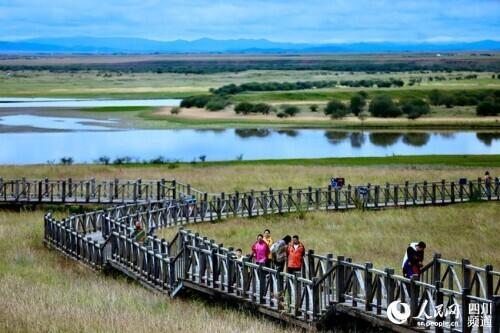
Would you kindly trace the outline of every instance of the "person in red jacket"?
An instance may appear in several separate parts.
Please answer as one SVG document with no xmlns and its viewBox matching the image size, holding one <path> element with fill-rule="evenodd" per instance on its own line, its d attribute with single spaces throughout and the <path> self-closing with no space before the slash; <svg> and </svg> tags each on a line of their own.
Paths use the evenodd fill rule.
<svg viewBox="0 0 500 333">
<path fill-rule="evenodd" d="M 303 257 L 305 253 L 305 248 L 303 244 L 299 240 L 299 236 L 294 235 L 290 244 L 287 251 L 288 259 L 288 267 L 287 272 L 290 274 L 301 273 L 303 262 Z"/>
<path fill-rule="evenodd" d="M 256 263 L 261 264 L 267 265 L 268 263 L 268 257 L 270 253 L 270 250 L 268 244 L 264 241 L 262 233 L 257 236 L 257 240 L 252 246 L 252 253 Z"/>
</svg>

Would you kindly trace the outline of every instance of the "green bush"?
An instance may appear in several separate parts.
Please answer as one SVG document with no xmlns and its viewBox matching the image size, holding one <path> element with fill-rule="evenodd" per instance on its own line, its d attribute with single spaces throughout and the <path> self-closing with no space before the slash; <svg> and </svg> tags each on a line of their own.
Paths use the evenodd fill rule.
<svg viewBox="0 0 500 333">
<path fill-rule="evenodd" d="M 171 114 L 176 115 L 180 113 L 181 111 L 180 107 L 173 107 L 170 111 Z"/>
<path fill-rule="evenodd" d="M 420 117 L 429 113 L 430 113 L 430 107 L 428 103 L 424 100 L 419 98 L 416 98 L 408 100 L 402 102 L 402 104 L 401 109 L 404 114 L 406 114 L 409 119 L 416 119 Z"/>
<path fill-rule="evenodd" d="M 352 96 L 350 100 L 350 111 L 356 116 L 358 116 L 366 105 L 366 101 L 364 96 L 360 94 L 355 94 L 357 95 Z"/>
<path fill-rule="evenodd" d="M 229 100 L 222 97 L 213 97 L 206 103 L 205 108 L 210 111 L 217 111 L 222 110 L 227 106 L 230 104 Z"/>
<path fill-rule="evenodd" d="M 300 110 L 297 106 L 289 105 L 284 105 L 283 107 L 282 105 L 282 110 L 287 116 L 292 117 L 299 113 L 300 111 Z"/>
<path fill-rule="evenodd" d="M 334 99 L 329 102 L 328 103 L 324 110 L 324 113 L 332 118 L 342 118 L 346 116 L 349 112 L 345 104 L 339 101 Z"/>
<path fill-rule="evenodd" d="M 500 103 L 496 102 L 494 99 L 490 98 L 487 99 L 479 103 L 476 108 L 476 114 L 479 116 L 495 116 L 499 114 L 500 112 Z"/>
<path fill-rule="evenodd" d="M 237 114 L 245 114 L 255 113 L 268 114 L 271 112 L 272 108 L 270 105 L 263 103 L 254 104 L 246 102 L 242 102 L 238 104 L 237 104 L 234 109 Z"/>
<path fill-rule="evenodd" d="M 309 108 L 311 112 L 317 112 L 318 110 L 318 105 L 314 104 L 312 105 L 310 105 Z"/>
<path fill-rule="evenodd" d="M 184 98 L 181 102 L 180 106 L 182 107 L 189 108 L 194 107 L 203 108 L 209 101 L 212 97 L 213 96 L 207 95 L 200 95 L 198 96 L 191 96 Z"/>
<path fill-rule="evenodd" d="M 401 109 L 397 106 L 389 96 L 382 95 L 376 97 L 371 100 L 369 107 L 369 112 L 375 117 L 381 117 L 385 118 L 394 117 L 399 117 L 402 113 Z"/>
</svg>

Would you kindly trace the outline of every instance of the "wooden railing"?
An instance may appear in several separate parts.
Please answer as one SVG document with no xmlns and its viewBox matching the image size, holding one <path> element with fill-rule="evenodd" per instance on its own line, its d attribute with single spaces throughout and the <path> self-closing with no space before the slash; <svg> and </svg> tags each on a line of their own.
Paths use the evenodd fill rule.
<svg viewBox="0 0 500 333">
<path fill-rule="evenodd" d="M 500 272 L 493 271 L 493 266 L 476 267 L 465 259 L 460 262 L 446 260 L 435 254 L 431 262 L 424 267 L 421 279 L 409 279 L 399 275 L 392 269 L 375 269 L 371 263 L 353 263 L 351 259 L 331 254 L 317 255 L 311 250 L 304 255 L 302 273 L 294 275 L 252 263 L 248 258 L 240 261 L 235 258 L 233 250 L 182 228 L 171 242 L 149 235 L 145 243 L 138 243 L 131 235 L 133 225 L 139 220 L 145 229 L 152 227 L 170 227 L 175 225 L 173 212 L 187 212 L 189 205 L 164 201 L 144 205 L 134 204 L 72 217 L 58 222 L 48 213 L 45 218 L 45 243 L 97 270 L 110 265 L 155 289 L 172 295 L 179 286 L 225 295 L 238 302 L 253 304 L 267 314 L 299 324 L 318 326 L 333 312 L 348 313 L 359 312 L 379 325 L 387 323 L 386 311 L 391 302 L 400 301 L 410 305 L 411 317 L 406 328 L 420 328 L 430 322 L 423 314 L 433 315 L 431 308 L 442 305 L 446 307 L 456 305 L 459 312 L 452 312 L 432 319 L 444 326 L 434 328 L 436 332 L 443 332 L 442 328 L 454 324 L 453 332 L 470 332 L 467 319 L 471 313 L 469 304 L 487 305 L 492 309 L 493 323 L 490 332 L 498 332 L 498 315 L 500 311 Z M 104 240 L 96 241 L 87 235 L 100 231 Z"/>
<path fill-rule="evenodd" d="M 214 219 L 214 215 L 220 218 L 224 215 L 252 216 L 278 212 L 279 213 L 301 210 L 323 209 L 332 210 L 356 208 L 368 208 L 401 207 L 421 205 L 448 204 L 462 202 L 488 200 L 500 200 L 500 183 L 497 178 L 488 186 L 480 179 L 463 183 L 443 180 L 435 182 L 428 182 L 376 185 L 369 184 L 356 186 L 348 185 L 342 188 L 322 187 L 316 188 L 310 187 L 304 188 L 270 189 L 263 191 L 257 191 L 211 194 L 192 188 L 189 184 L 181 183 L 175 180 L 144 180 L 127 181 L 115 179 L 110 181 L 84 180 L 75 181 L 70 178 L 66 180 L 29 180 L 25 179 L 7 180 L 0 179 L 0 202 L 21 203 L 75 203 L 114 204 L 168 199 L 196 203 L 197 210 L 206 213 L 204 218 Z"/>
<path fill-rule="evenodd" d="M 80 204 L 84 203 L 99 204 L 113 204 L 136 202 L 145 202 L 153 200 L 176 199 L 189 196 L 201 200 L 203 196 L 202 192 L 175 180 L 143 180 L 139 179 L 133 180 L 97 180 L 93 179 L 85 180 L 75 180 L 71 178 L 59 180 L 52 180 L 48 179 L 38 180 L 21 179 L 7 180 L 0 178 L 0 202 L 13 203 L 55 203 Z"/>
</svg>

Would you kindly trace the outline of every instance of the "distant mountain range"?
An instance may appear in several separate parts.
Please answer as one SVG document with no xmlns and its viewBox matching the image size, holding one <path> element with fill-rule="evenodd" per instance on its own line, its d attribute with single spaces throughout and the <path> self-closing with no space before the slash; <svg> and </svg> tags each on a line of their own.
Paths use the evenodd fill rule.
<svg viewBox="0 0 500 333">
<path fill-rule="evenodd" d="M 500 41 L 487 40 L 472 42 L 437 43 L 406 43 L 384 42 L 370 42 L 326 44 L 284 43 L 271 41 L 264 39 L 247 39 L 219 40 L 204 38 L 191 41 L 184 40 L 166 41 L 159 41 L 140 38 L 106 38 L 84 37 L 66 37 L 64 38 L 39 38 L 17 41 L 0 41 L 0 53 L 131 53 L 261 53 L 319 53 L 352 52 L 358 53 L 373 52 L 434 52 L 457 51 L 500 51 Z"/>
</svg>

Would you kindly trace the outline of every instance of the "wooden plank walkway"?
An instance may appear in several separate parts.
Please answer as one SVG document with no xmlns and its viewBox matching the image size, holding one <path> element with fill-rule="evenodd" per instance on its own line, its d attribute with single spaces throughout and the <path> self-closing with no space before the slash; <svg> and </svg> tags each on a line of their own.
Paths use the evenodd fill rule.
<svg viewBox="0 0 500 333">
<path fill-rule="evenodd" d="M 127 275 L 151 290 L 173 296 L 181 289 L 186 288 L 251 307 L 256 311 L 289 323 L 309 329 L 325 328 L 324 323 L 339 313 L 368 322 L 372 325 L 400 332 L 417 332 L 423 329 L 415 324 L 426 321 L 422 318 L 405 326 L 395 325 L 389 322 L 386 315 L 388 304 L 396 300 L 409 303 L 414 317 L 425 307 L 424 301 L 434 305 L 457 304 L 462 307 L 461 318 L 467 318 L 469 309 L 468 304 L 491 305 L 494 309 L 494 324 L 500 309 L 500 272 L 495 272 L 491 266 L 476 267 L 466 260 L 455 262 L 442 259 L 437 254 L 424 269 L 421 280 L 411 280 L 398 275 L 391 269 L 377 270 L 370 264 L 355 264 L 348 258 L 330 255 L 320 256 L 309 250 L 304 258 L 302 273 L 297 275 L 288 274 L 255 264 L 247 260 L 239 261 L 234 258 L 233 249 L 223 247 L 187 230 L 182 230 L 170 241 L 161 240 L 154 236 L 148 237 L 146 243 L 138 243 L 131 236 L 131 226 L 135 219 L 110 218 L 110 233 L 99 236 L 99 230 L 80 235 L 74 231 L 78 225 L 70 221 L 56 221 L 48 214 L 45 220 L 45 242 L 72 257 L 98 269 L 108 265 Z M 466 326 L 467 322 L 450 316 L 436 318 L 444 323 L 457 322 L 460 326 L 454 332 L 474 332 Z M 497 325 L 483 332 L 498 332 Z M 142 206 L 135 205 L 134 211 Z"/>
<path fill-rule="evenodd" d="M 460 262 L 446 260 L 435 254 L 431 262 L 425 266 L 420 280 L 408 279 L 397 274 L 391 269 L 378 270 L 370 263 L 353 263 L 351 259 L 330 254 L 317 256 L 311 249 L 304 255 L 302 273 L 294 275 L 253 263 L 247 259 L 237 261 L 232 250 L 182 228 L 171 241 L 160 239 L 153 234 L 157 228 L 177 227 L 192 223 L 215 221 L 236 216 L 247 217 L 317 210 L 376 209 L 439 205 L 500 200 L 499 183 L 486 185 L 479 180 L 459 184 L 444 181 L 434 182 L 356 186 L 295 189 L 208 194 L 176 181 L 126 181 L 98 182 L 80 181 L 78 186 L 61 185 L 64 181 L 1 181 L 0 200 L 21 202 L 31 200 L 29 187 L 34 186 L 43 196 L 33 198 L 43 203 L 63 204 L 71 203 L 71 198 L 91 203 L 95 200 L 106 208 L 77 215 L 58 221 L 49 213 L 44 218 L 44 244 L 96 270 L 110 267 L 119 271 L 151 290 L 175 297 L 181 290 L 188 289 L 247 306 L 256 311 L 291 324 L 309 329 L 323 329 L 340 314 L 380 327 L 400 332 L 420 332 L 429 320 L 419 314 L 433 306 L 458 305 L 461 316 L 450 314 L 441 315 L 433 320 L 444 325 L 458 324 L 451 332 L 480 332 L 469 327 L 466 319 L 470 314 L 469 304 L 492 307 L 492 328 L 486 328 L 481 332 L 498 332 L 500 325 L 500 272 L 494 271 L 491 265 L 481 267 L 475 266 L 465 259 Z M 410 307 L 412 320 L 406 325 L 395 325 L 387 319 L 387 308 L 394 301 L 406 302 Z M 133 226 L 138 222 L 152 234 L 139 244 L 133 237 Z M 442 327 L 435 327 L 434 332 L 443 332 Z M 77 194 L 76 188 L 84 188 L 83 193 Z M 97 188 L 110 188 L 106 193 Z M 44 191 L 48 188 L 51 195 L 47 196 Z M 114 200 L 121 200 L 118 206 Z"/>
</svg>

